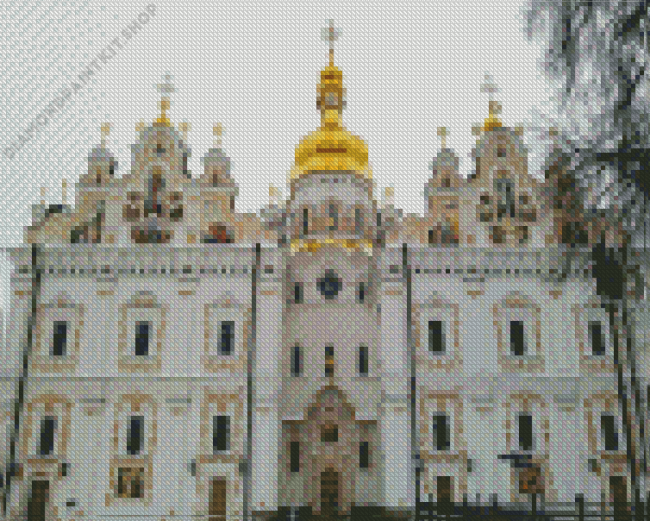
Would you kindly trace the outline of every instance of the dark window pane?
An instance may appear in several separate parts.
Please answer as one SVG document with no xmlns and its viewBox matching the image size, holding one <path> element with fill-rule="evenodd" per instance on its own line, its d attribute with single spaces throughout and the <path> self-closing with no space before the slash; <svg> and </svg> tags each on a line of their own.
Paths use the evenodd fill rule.
<svg viewBox="0 0 650 521">
<path fill-rule="evenodd" d="M 150 330 L 150 326 L 149 322 L 137 322 L 136 327 L 135 356 L 148 356 L 149 350 Z"/>
<path fill-rule="evenodd" d="M 56 419 L 52 417 L 47 417 L 42 420 L 41 427 L 39 453 L 41 455 L 51 455 L 54 451 L 54 435 L 56 428 Z"/>
<path fill-rule="evenodd" d="M 300 468 L 300 447 L 299 442 L 293 441 L 295 442 L 290 442 L 290 468 L 291 472 L 299 472 Z"/>
<path fill-rule="evenodd" d="M 440 321 L 429 321 L 429 349 L 431 352 L 442 353 L 445 351 L 444 335 L 443 330 L 443 323 Z"/>
<path fill-rule="evenodd" d="M 225 451 L 229 450 L 230 426 L 230 418 L 227 416 L 215 416 L 213 419 L 213 451 Z"/>
<path fill-rule="evenodd" d="M 66 356 L 67 334 L 67 322 L 63 321 L 54 321 L 53 335 L 52 354 L 54 356 Z"/>
<path fill-rule="evenodd" d="M 596 322 L 597 323 L 589 323 L 589 337 L 591 342 L 592 350 L 592 354 L 596 356 L 601 356 L 605 355 L 606 347 L 601 324 Z"/>
<path fill-rule="evenodd" d="M 228 355 L 232 354 L 234 347 L 235 325 L 233 321 L 225 321 L 220 323 L 219 346 L 218 344 L 219 353 L 224 355 Z"/>
<path fill-rule="evenodd" d="M 325 377 L 332 377 L 334 374 L 334 346 L 325 346 Z"/>
<path fill-rule="evenodd" d="M 363 303 L 365 300 L 365 292 L 366 288 L 365 287 L 365 283 L 361 282 L 358 287 L 358 298 L 360 303 Z"/>
<path fill-rule="evenodd" d="M 303 220 L 302 227 L 303 227 L 302 231 L 303 235 L 308 235 L 309 231 L 309 213 L 308 209 L 304 209 L 303 212 Z"/>
<path fill-rule="evenodd" d="M 338 425 L 323 425 L 321 429 L 321 441 L 323 442 L 334 443 L 338 442 Z"/>
<path fill-rule="evenodd" d="M 291 363 L 292 373 L 295 376 L 299 376 L 301 371 L 301 349 L 299 345 L 295 345 L 293 350 Z"/>
<path fill-rule="evenodd" d="M 127 431 L 127 453 L 133 455 L 137 455 L 141 453 L 142 449 L 144 422 L 144 417 L 138 416 L 132 416 L 130 419 Z"/>
<path fill-rule="evenodd" d="M 519 449 L 527 451 L 532 450 L 533 441 L 532 422 L 532 416 L 528 415 L 518 415 L 519 441 Z"/>
<path fill-rule="evenodd" d="M 608 415 L 601 415 L 601 427 L 602 433 L 604 440 L 605 450 L 618 450 L 618 434 L 616 431 L 615 421 L 614 416 Z"/>
<path fill-rule="evenodd" d="M 330 231 L 334 231 L 338 230 L 338 210 L 335 204 L 330 204 L 329 209 L 330 222 L 330 226 L 329 227 Z"/>
<path fill-rule="evenodd" d="M 303 301 L 303 291 L 302 284 L 296 283 L 294 287 L 294 299 L 295 303 L 302 303 Z"/>
<path fill-rule="evenodd" d="M 359 464 L 360 468 L 369 468 L 369 442 L 360 442 L 359 459 Z"/>
<path fill-rule="evenodd" d="M 510 321 L 510 337 L 511 351 L 513 355 L 518 356 L 523 356 L 524 352 L 524 325 L 522 321 Z"/>
<path fill-rule="evenodd" d="M 355 234 L 359 234 L 363 233 L 364 223 L 361 209 L 356 208 L 358 209 L 355 209 Z"/>
<path fill-rule="evenodd" d="M 330 300 L 335 299 L 342 289 L 342 279 L 335 273 L 331 270 L 327 270 L 324 277 L 317 279 L 317 285 L 320 292 L 326 299 Z"/>
<path fill-rule="evenodd" d="M 363 375 L 368 374 L 368 350 L 366 346 L 359 346 L 359 373 Z"/>
<path fill-rule="evenodd" d="M 447 415 L 433 415 L 432 427 L 434 439 L 437 450 L 450 450 L 449 428 L 447 424 Z"/>
</svg>

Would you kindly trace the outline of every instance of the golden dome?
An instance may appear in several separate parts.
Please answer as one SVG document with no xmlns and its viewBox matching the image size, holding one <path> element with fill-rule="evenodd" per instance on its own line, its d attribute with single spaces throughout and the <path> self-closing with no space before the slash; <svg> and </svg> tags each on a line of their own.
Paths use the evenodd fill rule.
<svg viewBox="0 0 650 521">
<path fill-rule="evenodd" d="M 317 88 L 317 107 L 321 113 L 321 125 L 317 130 L 302 138 L 295 151 L 295 164 L 290 174 L 290 179 L 294 180 L 313 171 L 351 171 L 366 178 L 371 179 L 371 174 L 368 164 L 368 150 L 364 140 L 346 130 L 341 121 L 341 113 L 346 104 L 342 71 L 334 65 L 332 44 L 338 35 L 332 27 L 324 31 L 324 38 L 330 41 L 330 64 L 321 71 L 321 80 Z"/>
</svg>

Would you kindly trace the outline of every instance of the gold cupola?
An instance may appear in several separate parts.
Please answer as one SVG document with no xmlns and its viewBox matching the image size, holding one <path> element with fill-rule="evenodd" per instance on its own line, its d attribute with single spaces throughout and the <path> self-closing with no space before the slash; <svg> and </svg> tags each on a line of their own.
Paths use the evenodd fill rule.
<svg viewBox="0 0 650 521">
<path fill-rule="evenodd" d="M 317 130 L 302 138 L 295 151 L 295 164 L 290 174 L 291 181 L 315 171 L 345 171 L 371 179 L 371 172 L 368 165 L 368 150 L 363 140 L 346 130 L 342 124 L 341 115 L 346 103 L 345 98 L 346 90 L 343 86 L 343 78 L 342 71 L 334 65 L 334 53 L 333 44 L 341 33 L 333 27 L 333 21 L 330 20 L 330 26 L 323 29 L 323 39 L 329 42 L 329 64 L 321 72 L 320 82 L 317 88 L 317 107 L 321 114 L 321 125 Z"/>
</svg>

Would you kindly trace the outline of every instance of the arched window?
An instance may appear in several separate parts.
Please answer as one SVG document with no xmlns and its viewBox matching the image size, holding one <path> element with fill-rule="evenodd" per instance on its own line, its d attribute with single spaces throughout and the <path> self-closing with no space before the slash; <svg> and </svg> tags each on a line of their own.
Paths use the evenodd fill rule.
<svg viewBox="0 0 650 521">
<path fill-rule="evenodd" d="M 232 231 L 227 227 L 223 225 L 219 224 L 211 224 L 208 228 L 208 232 L 203 235 L 202 239 L 202 243 L 214 244 L 215 243 L 234 243 L 234 235 Z"/>
<path fill-rule="evenodd" d="M 514 219 L 515 215 L 515 190 L 513 182 L 509 179 L 505 178 L 497 178 L 494 182 L 495 192 L 497 199 L 497 214 L 498 218 L 502 218 L 508 216 Z"/>
</svg>

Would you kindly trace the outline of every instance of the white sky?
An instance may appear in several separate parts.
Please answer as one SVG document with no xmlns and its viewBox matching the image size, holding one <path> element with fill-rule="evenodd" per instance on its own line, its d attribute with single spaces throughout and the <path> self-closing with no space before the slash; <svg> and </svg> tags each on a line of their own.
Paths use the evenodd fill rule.
<svg viewBox="0 0 650 521">
<path fill-rule="evenodd" d="M 73 199 L 74 183 L 86 169 L 88 151 L 99 142 L 102 121 L 113 123 L 108 145 L 119 160 L 118 177 L 130 170 L 130 146 L 135 140 L 136 121 L 150 122 L 157 116 L 159 95 L 155 87 L 168 70 L 176 87 L 170 115 L 173 122 L 190 121 L 191 170 L 194 176 L 201 174 L 200 158 L 212 144 L 212 126 L 216 121 L 224 124 L 224 148 L 233 161 L 233 175 L 240 188 L 237 211 L 253 212 L 268 201 L 268 184 L 275 184 L 286 194 L 286 179 L 300 138 L 318 127 L 320 120 L 315 104 L 319 72 L 328 62 L 327 44 L 321 40 L 321 29 L 331 17 L 342 33 L 336 47 L 336 64 L 343 72 L 349 106 L 342 116 L 347 129 L 366 140 L 377 188 L 395 186 L 395 204 L 408 212 L 424 212 L 423 186 L 429 176 L 428 164 L 438 148 L 437 126 L 449 127 L 448 143 L 461 158 L 461 170 L 466 173 L 472 166 L 468 156 L 475 141 L 470 127 L 487 116 L 487 96 L 479 92 L 485 71 L 491 73 L 501 90 L 502 118 L 509 126 L 526 121 L 530 109 L 548 99 L 547 84 L 537 65 L 540 49 L 524 40 L 520 11 L 523 0 L 470 0 L 455 2 L 437 0 L 416 6 L 393 2 L 273 2 L 214 2 L 154 0 L 156 15 L 129 41 L 96 74 L 12 159 L 0 152 L 0 246 L 19 244 L 23 228 L 31 220 L 31 205 L 40 201 L 40 186 L 48 187 L 47 203 L 60 203 L 62 177 L 68 179 L 68 203 Z M 0 151 L 16 140 L 32 120 L 146 8 L 147 1 L 116 1 L 104 8 L 84 1 L 1 3 L 0 60 L 4 69 L 0 81 Z"/>
</svg>

